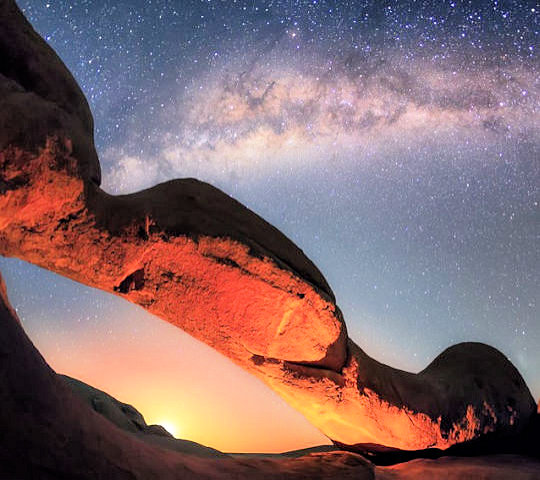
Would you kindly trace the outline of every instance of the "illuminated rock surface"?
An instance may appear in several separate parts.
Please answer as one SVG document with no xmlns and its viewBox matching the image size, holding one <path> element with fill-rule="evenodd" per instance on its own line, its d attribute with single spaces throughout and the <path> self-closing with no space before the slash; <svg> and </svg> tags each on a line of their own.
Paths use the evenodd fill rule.
<svg viewBox="0 0 540 480">
<path fill-rule="evenodd" d="M 36 350 L 24 332 L 15 313 L 8 303 L 5 288 L 0 276 L 0 357 L 1 361 L 0 390 L 0 478 L 13 480 L 26 479 L 55 480 L 66 479 L 162 480 L 183 479 L 283 479 L 373 478 L 373 466 L 360 456 L 352 453 L 340 452 L 279 460 L 275 459 L 258 459 L 240 460 L 225 458 L 205 458 L 164 449 L 148 444 L 121 430 L 91 408 L 73 392 L 63 379 L 53 372 Z"/>
<path fill-rule="evenodd" d="M 0 424 L 2 428 L 0 439 L 0 477 L 13 480 L 36 479 L 44 480 L 113 478 L 117 480 L 222 479 L 357 479 L 441 478 L 458 479 L 473 478 L 522 480 L 540 478 L 540 462 L 531 458 L 512 456 L 492 456 L 480 458 L 445 458 L 438 460 L 420 460 L 391 467 L 376 467 L 359 455 L 346 452 L 321 452 L 297 456 L 307 452 L 280 456 L 274 455 L 258 458 L 252 454 L 238 458 L 203 458 L 160 448 L 141 441 L 132 435 L 121 430 L 103 416 L 97 413 L 76 395 L 63 379 L 52 371 L 30 342 L 7 299 L 5 287 L 0 276 L 0 352 L 2 372 L 0 379 Z"/>
<path fill-rule="evenodd" d="M 323 276 L 301 250 L 271 225 L 230 197 L 206 183 L 192 179 L 174 180 L 131 195 L 111 196 L 99 189 L 100 169 L 93 143 L 93 121 L 85 98 L 62 62 L 31 28 L 12 0 L 0 1 L 0 231 L 0 254 L 25 260 L 88 285 L 119 295 L 210 345 L 268 384 L 332 440 L 349 447 L 367 442 L 405 449 L 443 448 L 493 432 L 503 435 L 519 433 L 537 408 L 520 374 L 502 354 L 487 346 L 474 343 L 462 344 L 448 349 L 417 375 L 393 369 L 374 361 L 349 339 L 333 294 Z"/>
</svg>

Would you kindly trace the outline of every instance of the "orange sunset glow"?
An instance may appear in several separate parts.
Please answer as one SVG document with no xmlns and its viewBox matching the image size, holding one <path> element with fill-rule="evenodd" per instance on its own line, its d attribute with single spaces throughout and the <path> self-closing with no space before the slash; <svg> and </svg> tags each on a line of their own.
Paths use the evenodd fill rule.
<svg viewBox="0 0 540 480">
<path fill-rule="evenodd" d="M 114 302 L 115 314 L 99 320 L 107 325 L 108 334 L 84 334 L 78 329 L 83 321 L 70 320 L 70 308 L 60 313 L 73 328 L 68 330 L 49 330 L 44 321 L 38 325 L 27 316 L 26 330 L 48 363 L 58 372 L 71 376 L 108 393 L 123 402 L 131 404 L 143 414 L 148 424 L 160 424 L 176 437 L 191 440 L 228 452 L 279 452 L 331 442 L 261 382 L 209 347 L 193 339 L 181 330 L 118 298 L 92 290 Z M 83 296 L 91 288 L 77 286 Z"/>
</svg>

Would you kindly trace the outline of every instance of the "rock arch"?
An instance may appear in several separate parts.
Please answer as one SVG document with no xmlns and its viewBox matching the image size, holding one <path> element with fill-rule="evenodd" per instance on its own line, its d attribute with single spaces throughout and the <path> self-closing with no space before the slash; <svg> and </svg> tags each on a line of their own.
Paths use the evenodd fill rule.
<svg viewBox="0 0 540 480">
<path fill-rule="evenodd" d="M 194 179 L 173 180 L 131 195 L 111 196 L 100 189 L 100 168 L 93 142 L 93 120 L 82 92 L 60 59 L 33 30 L 12 0 L 0 2 L 0 255 L 15 256 L 88 285 L 118 294 L 204 341 L 268 384 L 331 439 L 347 446 L 363 443 L 376 443 L 403 449 L 443 448 L 493 432 L 517 433 L 535 412 L 535 404 L 520 374 L 503 355 L 486 345 L 471 343 L 449 348 L 419 375 L 393 369 L 370 358 L 347 337 L 346 327 L 330 287 L 315 265 L 283 234 L 235 200 L 210 185 Z"/>
</svg>

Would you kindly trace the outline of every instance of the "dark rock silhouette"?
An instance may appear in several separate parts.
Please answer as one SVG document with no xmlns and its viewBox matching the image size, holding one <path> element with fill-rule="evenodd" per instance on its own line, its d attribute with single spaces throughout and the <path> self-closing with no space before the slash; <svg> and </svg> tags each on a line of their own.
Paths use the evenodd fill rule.
<svg viewBox="0 0 540 480">
<path fill-rule="evenodd" d="M 537 480 L 540 476 L 540 462 L 513 455 L 501 455 L 499 456 L 491 456 L 470 458 L 454 457 L 445 457 L 438 460 L 430 460 L 420 459 L 390 467 L 376 468 L 375 478 L 379 480 L 463 480 L 467 479 L 482 480 Z"/>
<path fill-rule="evenodd" d="M 61 377 L 79 397 L 83 399 L 92 409 L 103 416 L 123 430 L 129 432 L 138 438 L 148 443 L 160 446 L 166 449 L 206 457 L 225 457 L 226 455 L 216 450 L 191 441 L 174 438 L 162 425 L 147 425 L 143 415 L 131 405 L 123 403 L 104 392 L 69 376 L 61 375 Z"/>
<path fill-rule="evenodd" d="M 0 254 L 21 258 L 85 284 L 115 293 L 182 329 L 216 349 L 265 382 L 334 441 L 349 448 L 372 442 L 403 450 L 442 449 L 492 433 L 501 439 L 517 435 L 528 425 L 537 407 L 516 368 L 498 351 L 478 343 L 461 344 L 447 350 L 419 375 L 390 368 L 369 357 L 349 339 L 332 291 L 321 273 L 294 243 L 250 210 L 214 187 L 193 179 L 174 180 L 131 195 L 112 196 L 99 189 L 100 169 L 93 143 L 93 122 L 85 98 L 65 66 L 26 21 L 13 0 L 0 1 Z"/>
</svg>

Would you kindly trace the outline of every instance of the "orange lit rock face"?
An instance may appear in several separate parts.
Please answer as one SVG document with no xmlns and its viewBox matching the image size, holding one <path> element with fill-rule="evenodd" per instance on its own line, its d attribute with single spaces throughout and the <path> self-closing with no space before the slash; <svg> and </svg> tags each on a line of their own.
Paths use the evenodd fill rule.
<svg viewBox="0 0 540 480">
<path fill-rule="evenodd" d="M 496 349 L 480 343 L 464 343 L 451 347 L 438 356 L 427 368 L 417 375 L 391 368 L 372 359 L 348 339 L 349 358 L 340 375 L 317 371 L 308 367 L 290 366 L 284 370 L 277 367 L 266 375 L 271 379 L 266 382 L 332 439 L 343 446 L 365 443 L 381 444 L 407 450 L 417 450 L 434 447 L 444 449 L 454 444 L 474 439 L 491 432 L 511 433 L 513 429 L 518 430 L 526 424 L 534 409 L 528 389 L 516 368 Z"/>
<path fill-rule="evenodd" d="M 236 208 L 245 210 L 257 223 L 263 221 L 222 193 L 205 184 L 201 186 L 191 180 L 172 182 L 155 188 L 156 198 L 147 192 L 119 198 L 108 196 L 95 186 L 74 176 L 74 159 L 51 138 L 38 156 L 7 149 L 0 156 L 0 165 L 4 166 L 4 183 L 11 184 L 14 170 L 28 181 L 5 191 L 0 198 L 0 252 L 15 255 L 86 284 L 118 294 L 178 326 L 238 361 L 247 361 L 254 355 L 322 365 L 339 370 L 346 359 L 344 326 L 339 311 L 329 296 L 279 264 L 279 260 L 256 253 L 257 244 L 243 243 L 224 236 L 211 236 L 189 231 L 191 221 L 204 220 L 205 211 L 199 211 L 195 217 L 190 208 L 185 214 L 185 203 L 193 202 L 195 211 L 202 195 L 221 197 L 216 199 L 222 206 L 227 202 Z M 187 202 L 178 203 L 178 212 L 168 226 L 153 210 L 159 208 L 161 203 L 169 205 L 174 195 L 185 197 Z M 60 169 L 51 169 L 50 165 L 61 165 Z"/>
<path fill-rule="evenodd" d="M 207 184 L 193 179 L 175 180 L 132 195 L 112 197 L 99 188 L 99 164 L 93 147 L 91 118 L 85 98 L 63 64 L 30 27 L 11 0 L 0 4 L 0 49 L 8 59 L 0 68 L 0 255 L 15 256 L 78 281 L 121 296 L 206 342 L 264 381 L 332 439 L 343 444 L 376 443 L 404 449 L 443 448 L 494 431 L 519 430 L 537 408 L 519 373 L 501 353 L 481 344 L 465 344 L 448 349 L 418 376 L 390 368 L 373 360 L 348 339 L 345 326 L 329 285 L 313 263 L 283 234 L 229 196 Z"/>
<path fill-rule="evenodd" d="M 119 428 L 76 395 L 66 382 L 52 371 L 24 333 L 19 320 L 9 304 L 4 285 L 0 274 L 0 347 L 2 374 L 0 378 L 0 423 L 2 430 L 0 437 L 0 479 L 73 479 L 86 480 L 103 479 L 126 480 L 140 479 L 149 480 L 194 480 L 263 479 L 267 480 L 292 479 L 374 479 L 374 466 L 358 455 L 345 452 L 332 452 L 295 458 L 261 459 L 239 459 L 209 456 L 201 457 L 164 448 L 146 442 Z M 206 455 L 212 454 L 202 446 L 202 452 Z M 194 450 L 201 453 L 200 445 Z"/>
</svg>

